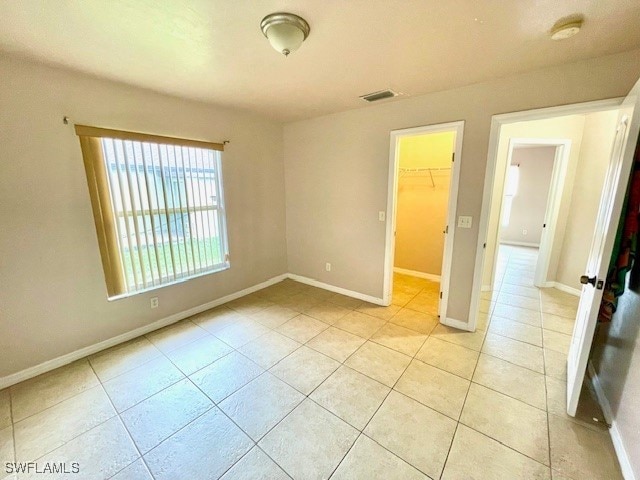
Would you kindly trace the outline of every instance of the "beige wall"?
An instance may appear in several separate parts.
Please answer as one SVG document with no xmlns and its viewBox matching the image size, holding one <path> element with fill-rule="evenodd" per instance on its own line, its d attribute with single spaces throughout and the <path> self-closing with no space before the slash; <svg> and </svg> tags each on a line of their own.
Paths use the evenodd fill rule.
<svg viewBox="0 0 640 480">
<path fill-rule="evenodd" d="M 473 216 L 473 226 L 469 229 L 456 228 L 451 275 L 451 293 L 449 297 L 448 317 L 467 322 L 469 311 L 491 116 L 495 114 L 626 95 L 640 75 L 640 50 L 531 72 L 493 81 L 296 122 L 285 125 L 284 139 L 287 217 L 287 249 L 290 272 L 372 296 L 382 298 L 385 242 L 385 223 L 378 220 L 378 212 L 386 210 L 389 158 L 389 134 L 390 130 L 461 120 L 465 120 L 457 214 Z M 324 271 L 325 262 L 332 262 L 332 272 Z"/>
<path fill-rule="evenodd" d="M 208 106 L 0 56 L 0 217 L 3 223 L 0 232 L 0 377 L 107 339 L 261 282 L 286 271 L 285 215 L 281 125 L 243 112 Z M 79 143 L 71 125 L 62 125 L 64 114 L 77 123 L 213 141 L 231 140 L 223 157 L 223 175 L 227 206 L 231 262 L 230 270 L 121 300 L 108 302 Z M 149 298 L 159 296 L 159 308 L 151 311 Z"/>
<path fill-rule="evenodd" d="M 555 157 L 556 147 L 532 147 L 530 148 L 517 148 L 513 150 L 511 165 L 519 165 L 519 183 L 518 190 L 512 201 L 510 220 L 507 226 L 501 226 L 500 237 L 501 242 L 512 242 L 539 245 L 542 232 Z"/>
<path fill-rule="evenodd" d="M 618 309 L 610 324 L 602 324 L 598 326 L 592 360 L 605 395 L 611 407 L 612 413 L 636 478 L 640 478 L 640 412 L 637 407 L 640 396 L 640 321 L 640 288 L 638 284 L 638 266 L 636 261 L 636 271 L 634 275 L 627 275 L 627 289 L 619 300 Z M 635 282 L 630 279 L 635 275 Z M 629 283 L 634 286 L 629 289 Z"/>
<path fill-rule="evenodd" d="M 511 139 L 536 139 L 571 140 L 570 154 L 558 218 L 551 256 L 548 279 L 554 278 L 563 241 L 573 188 L 573 180 L 578 162 L 584 124 L 584 115 L 572 115 L 549 119 L 521 122 L 504 125 L 501 129 L 497 153 L 496 175 L 492 197 L 491 210 L 489 221 L 483 278 L 483 286 L 492 285 L 493 267 L 492 259 L 495 252 L 499 231 L 500 213 L 504 180 L 508 158 L 509 143 Z"/>
<path fill-rule="evenodd" d="M 564 239 L 559 259 L 555 280 L 560 283 L 577 289 L 581 288 L 579 277 L 584 274 L 587 263 L 601 195 L 616 130 L 618 111 L 614 110 L 585 115 L 582 143 L 574 180 L 574 185 L 570 207 L 570 214 L 567 219 Z"/>
<path fill-rule="evenodd" d="M 400 176 L 398 180 L 398 188 L 396 222 L 395 267 L 439 276 L 441 272 L 444 246 L 444 236 L 443 231 L 446 226 L 451 170 L 433 170 L 431 176 L 426 172 L 402 174 L 403 169 L 431 168 L 435 169 L 450 168 L 455 136 L 455 132 L 444 132 L 400 138 L 399 159 Z"/>
</svg>

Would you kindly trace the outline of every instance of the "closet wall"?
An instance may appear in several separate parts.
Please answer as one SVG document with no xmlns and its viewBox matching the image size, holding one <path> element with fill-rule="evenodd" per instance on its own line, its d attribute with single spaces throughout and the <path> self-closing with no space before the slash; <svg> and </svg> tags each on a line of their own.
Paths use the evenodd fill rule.
<svg viewBox="0 0 640 480">
<path fill-rule="evenodd" d="M 396 223 L 395 268 L 438 276 L 441 272 L 444 243 L 443 231 L 446 225 L 447 208 L 451 170 L 451 158 L 454 142 L 454 132 L 445 132 L 402 138 L 400 142 L 400 153 Z"/>
</svg>

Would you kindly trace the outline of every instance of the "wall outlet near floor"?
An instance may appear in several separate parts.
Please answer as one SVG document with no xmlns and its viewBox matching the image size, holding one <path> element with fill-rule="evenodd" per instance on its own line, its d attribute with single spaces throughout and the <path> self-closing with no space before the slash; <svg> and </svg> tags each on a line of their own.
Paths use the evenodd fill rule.
<svg viewBox="0 0 640 480">
<path fill-rule="evenodd" d="M 386 218 L 386 212 L 384 211 L 379 211 L 379 221 L 384 222 Z"/>
<path fill-rule="evenodd" d="M 158 297 L 153 297 L 150 299 L 150 303 L 151 309 L 153 309 L 158 308 L 159 304 L 159 300 Z"/>
<path fill-rule="evenodd" d="M 331 263 L 326 263 L 325 268 L 327 272 L 331 271 Z"/>
<path fill-rule="evenodd" d="M 523 235 L 527 235 L 528 234 L 528 230 L 527 229 L 523 229 L 522 232 Z"/>
</svg>

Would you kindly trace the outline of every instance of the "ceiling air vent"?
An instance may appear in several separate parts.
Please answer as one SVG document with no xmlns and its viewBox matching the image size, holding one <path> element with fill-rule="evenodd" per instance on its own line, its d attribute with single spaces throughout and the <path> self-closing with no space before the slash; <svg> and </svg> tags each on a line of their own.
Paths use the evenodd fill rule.
<svg viewBox="0 0 640 480">
<path fill-rule="evenodd" d="M 398 96 L 399 94 L 389 89 L 370 93 L 360 96 L 361 99 L 368 102 L 373 102 L 381 100 Z"/>
</svg>

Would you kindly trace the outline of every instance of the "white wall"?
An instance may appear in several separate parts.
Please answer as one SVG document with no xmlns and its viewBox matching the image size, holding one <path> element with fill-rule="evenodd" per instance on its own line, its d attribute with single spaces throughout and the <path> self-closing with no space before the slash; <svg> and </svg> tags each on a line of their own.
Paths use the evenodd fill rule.
<svg viewBox="0 0 640 480">
<path fill-rule="evenodd" d="M 519 173 L 519 184 L 517 192 L 512 201 L 510 220 L 507 226 L 502 226 L 500 232 L 500 241 L 539 245 L 542 232 L 555 157 L 556 147 L 542 147 L 513 148 L 511 165 L 517 165 Z"/>
<path fill-rule="evenodd" d="M 2 221 L 0 236 L 0 377 L 107 339 L 261 282 L 287 271 L 282 138 L 282 125 L 247 113 L 204 105 L 5 57 L 0 57 L 0 214 Z M 230 140 L 223 157 L 223 174 L 228 215 L 231 269 L 125 299 L 108 302 L 79 142 L 71 125 L 62 125 L 64 114 L 76 123 L 213 141 Z M 160 308 L 150 310 L 150 296 L 159 296 Z"/>
<path fill-rule="evenodd" d="M 585 273 L 590 248 L 603 186 L 613 144 L 617 122 L 618 110 L 613 110 L 585 115 L 582 143 L 574 180 L 574 186 L 569 209 L 570 213 L 567 219 L 564 239 L 555 276 L 556 282 L 578 289 L 582 289 L 578 278 Z"/>
<path fill-rule="evenodd" d="M 640 74 L 640 49 L 626 53 L 530 72 L 493 81 L 296 122 L 285 125 L 284 139 L 287 217 L 287 249 L 290 272 L 377 297 L 382 297 L 385 241 L 385 223 L 378 221 L 378 212 L 386 210 L 389 157 L 389 134 L 391 130 L 460 120 L 465 120 L 457 214 L 473 216 L 472 229 L 456 229 L 448 313 L 450 317 L 467 322 L 469 311 L 491 116 L 500 113 L 621 96 L 629 91 Z M 332 272 L 325 272 L 324 262 L 332 262 Z"/>
</svg>

